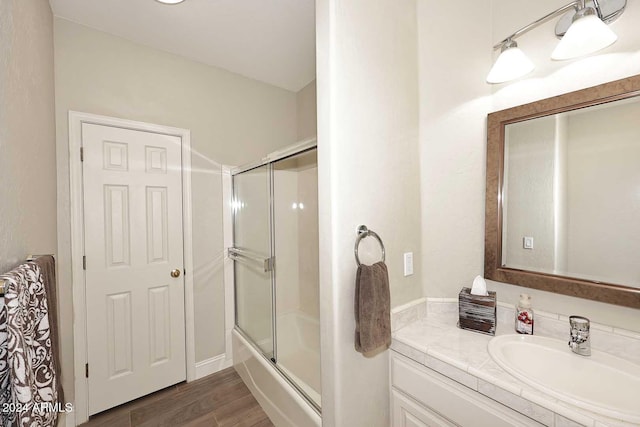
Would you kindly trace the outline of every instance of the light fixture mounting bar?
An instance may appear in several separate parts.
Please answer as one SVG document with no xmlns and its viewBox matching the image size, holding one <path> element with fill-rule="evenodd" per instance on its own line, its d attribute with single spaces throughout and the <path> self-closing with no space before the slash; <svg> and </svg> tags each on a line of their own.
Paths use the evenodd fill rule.
<svg viewBox="0 0 640 427">
<path fill-rule="evenodd" d="M 620 17 L 626 9 L 627 0 L 585 0 L 585 7 L 592 7 L 595 9 L 598 16 L 605 24 L 610 24 Z M 560 39 L 562 38 L 570 26 L 572 26 L 574 14 L 568 13 L 559 18 L 555 28 L 555 35 Z"/>
<path fill-rule="evenodd" d="M 604 20 L 601 8 L 599 4 L 598 0 L 592 0 L 594 4 L 599 19 Z M 586 1 L 584 2 L 586 3 Z M 586 8 L 586 4 L 585 5 Z"/>
<path fill-rule="evenodd" d="M 496 50 L 501 48 L 503 44 L 520 36 L 534 28 L 546 22 L 551 19 L 568 11 L 571 9 L 578 10 L 585 7 L 585 0 L 575 0 L 570 3 L 559 8 L 538 19 L 523 27 L 519 29 L 501 41 L 497 44 L 493 46 L 493 49 Z"/>
</svg>

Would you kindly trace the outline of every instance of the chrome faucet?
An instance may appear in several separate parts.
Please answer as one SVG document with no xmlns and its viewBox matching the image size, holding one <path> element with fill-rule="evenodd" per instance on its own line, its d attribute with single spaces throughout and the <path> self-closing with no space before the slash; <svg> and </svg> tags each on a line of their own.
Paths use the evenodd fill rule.
<svg viewBox="0 0 640 427">
<path fill-rule="evenodd" d="M 589 319 L 581 316 L 569 316 L 570 328 L 570 340 L 568 344 L 574 353 L 584 356 L 591 356 L 590 336 L 589 334 L 590 324 Z"/>
</svg>

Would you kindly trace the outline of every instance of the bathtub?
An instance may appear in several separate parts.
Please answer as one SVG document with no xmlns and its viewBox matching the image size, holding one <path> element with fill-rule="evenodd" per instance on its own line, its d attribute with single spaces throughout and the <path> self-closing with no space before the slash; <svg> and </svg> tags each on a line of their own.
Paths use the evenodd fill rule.
<svg viewBox="0 0 640 427">
<path fill-rule="evenodd" d="M 302 313 L 292 312 L 277 317 L 278 345 L 278 363 L 277 368 L 258 351 L 253 343 L 237 328 L 233 331 L 232 342 L 234 367 L 259 403 L 276 426 L 306 427 L 321 426 L 321 417 L 319 411 L 315 406 L 320 407 L 319 330 L 318 321 Z M 310 403 L 301 392 L 307 395 L 315 404 Z"/>
</svg>

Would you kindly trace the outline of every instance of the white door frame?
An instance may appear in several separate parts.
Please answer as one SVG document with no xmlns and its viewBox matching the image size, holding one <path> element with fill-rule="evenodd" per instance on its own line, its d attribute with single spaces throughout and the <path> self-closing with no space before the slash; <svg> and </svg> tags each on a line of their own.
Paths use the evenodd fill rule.
<svg viewBox="0 0 640 427">
<path fill-rule="evenodd" d="M 70 199 L 71 235 L 71 253 L 73 308 L 74 372 L 74 384 L 75 390 L 74 415 L 76 425 L 88 421 L 88 380 L 85 375 L 85 366 L 87 362 L 86 336 L 87 332 L 85 305 L 85 276 L 83 266 L 84 244 L 83 184 L 82 165 L 80 154 L 82 143 L 82 124 L 86 123 L 162 134 L 180 137 L 182 141 L 183 226 L 184 259 L 185 325 L 186 380 L 191 381 L 196 378 L 193 281 L 192 223 L 191 180 L 191 155 L 190 130 L 72 111 L 69 112 Z"/>
</svg>

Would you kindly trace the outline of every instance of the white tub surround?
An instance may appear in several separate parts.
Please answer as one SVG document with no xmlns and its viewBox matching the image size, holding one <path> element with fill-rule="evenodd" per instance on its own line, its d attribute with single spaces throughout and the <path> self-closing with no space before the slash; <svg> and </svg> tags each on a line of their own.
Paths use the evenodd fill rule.
<svg viewBox="0 0 640 427">
<path fill-rule="evenodd" d="M 232 339 L 234 367 L 260 405 L 275 425 L 285 427 L 320 427 L 322 423 L 320 416 L 304 398 L 301 394 L 296 391 L 293 385 L 288 382 L 283 375 L 278 372 L 237 330 L 233 330 Z"/>
<path fill-rule="evenodd" d="M 506 372 L 493 361 L 487 350 L 487 344 L 493 337 L 457 328 L 457 301 L 453 299 L 429 299 L 416 305 L 423 305 L 426 315 L 394 331 L 392 349 L 403 356 L 392 353 L 392 357 L 404 357 L 401 363 L 415 363 L 414 368 L 438 373 L 476 393 L 479 398 L 490 398 L 545 426 L 627 427 L 635 425 L 594 413 L 563 402 L 525 384 Z M 591 347 L 606 352 L 640 365 L 640 334 L 597 324 L 591 323 Z M 536 311 L 534 334 L 564 340 L 568 340 L 569 322 L 566 316 Z M 496 335 L 514 334 L 514 308 L 510 305 L 498 303 L 498 322 Z M 397 323 L 408 316 L 393 312 Z M 418 310 L 415 306 L 409 305 L 412 310 Z"/>
<path fill-rule="evenodd" d="M 320 335 L 319 320 L 300 311 L 293 311 L 277 317 L 278 343 L 278 366 L 317 406 L 321 408 L 320 347 Z"/>
</svg>

